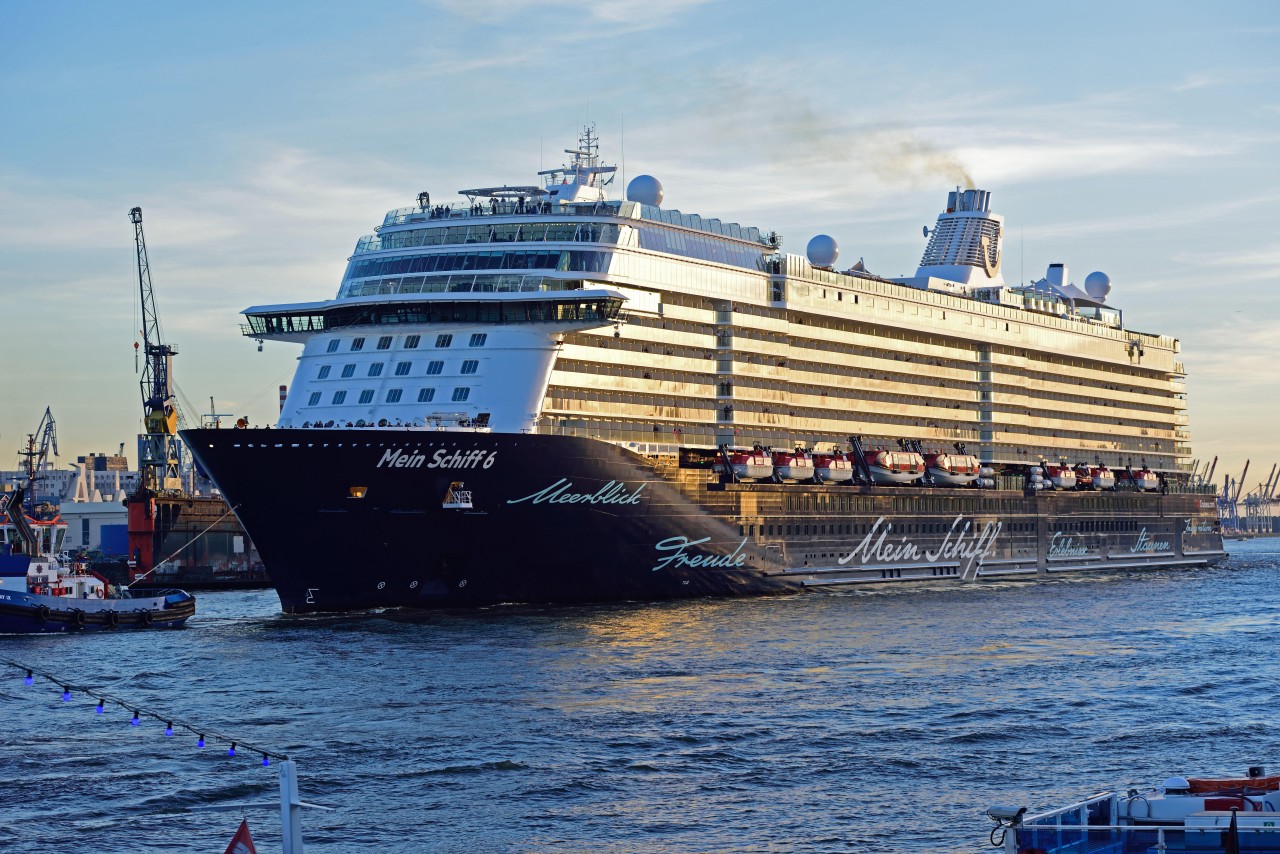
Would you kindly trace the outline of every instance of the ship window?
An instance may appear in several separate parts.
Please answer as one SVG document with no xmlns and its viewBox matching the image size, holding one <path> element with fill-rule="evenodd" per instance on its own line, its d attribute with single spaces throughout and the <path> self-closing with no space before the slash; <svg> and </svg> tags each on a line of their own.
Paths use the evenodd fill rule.
<svg viewBox="0 0 1280 854">
<path fill-rule="evenodd" d="M 442 373 L 444 362 L 442 361 L 437 360 L 429 362 L 427 370 L 427 375 L 437 375 Z"/>
<path fill-rule="evenodd" d="M 469 345 L 471 347 L 484 347 L 487 340 L 487 333 L 475 333 L 470 336 Z"/>
<path fill-rule="evenodd" d="M 377 350 L 385 350 L 390 349 L 392 342 L 392 336 L 381 336 L 378 341 L 377 346 Z"/>
<path fill-rule="evenodd" d="M 368 372 L 368 376 L 373 377 L 377 377 L 382 373 L 383 365 L 381 362 L 376 362 L 369 365 Z"/>
<path fill-rule="evenodd" d="M 350 348 L 351 351 L 358 351 L 362 349 L 365 341 L 364 337 L 360 337 L 353 339 Z"/>
<path fill-rule="evenodd" d="M 447 348 L 451 346 L 453 337 L 451 334 L 441 334 L 437 336 L 435 347 L 440 348 Z"/>
<path fill-rule="evenodd" d="M 321 397 L 321 392 L 313 392 L 310 396 L 308 405 L 313 407 L 319 405 Z"/>
<path fill-rule="evenodd" d="M 344 391 L 338 391 L 334 393 L 332 401 L 332 405 L 340 405 L 345 402 L 346 392 Z"/>
<path fill-rule="evenodd" d="M 468 374 L 475 374 L 478 369 L 478 360 L 465 360 L 462 365 L 461 373 L 465 375 Z"/>
<path fill-rule="evenodd" d="M 340 339 L 336 338 L 328 342 L 327 352 L 332 353 L 337 351 L 340 345 Z"/>
<path fill-rule="evenodd" d="M 469 396 L 470 388 L 466 387 L 458 387 L 453 390 L 452 401 L 457 402 L 466 401 Z"/>
<path fill-rule="evenodd" d="M 397 388 L 395 389 L 388 389 L 386 396 L 386 403 L 396 403 L 400 402 L 402 395 L 402 390 Z"/>
<path fill-rule="evenodd" d="M 411 362 L 406 361 L 397 363 L 395 370 L 395 376 L 405 376 L 409 374 L 411 366 Z"/>
<path fill-rule="evenodd" d="M 341 374 L 342 378 L 351 378 L 354 374 L 355 368 L 355 364 L 348 364 L 343 366 L 342 372 Z"/>
<path fill-rule="evenodd" d="M 324 379 L 328 377 L 332 366 L 326 365 L 320 367 L 318 374 L 318 379 Z"/>
<path fill-rule="evenodd" d="M 435 392 L 435 388 L 423 388 L 419 390 L 418 397 L 418 402 L 431 402 L 434 398 Z"/>
<path fill-rule="evenodd" d="M 420 335 L 410 335 L 405 338 L 404 349 L 414 349 L 418 348 L 420 341 Z"/>
<path fill-rule="evenodd" d="M 373 401 L 374 391 L 371 389 L 366 389 L 361 392 L 359 400 L 359 404 L 367 404 Z"/>
</svg>

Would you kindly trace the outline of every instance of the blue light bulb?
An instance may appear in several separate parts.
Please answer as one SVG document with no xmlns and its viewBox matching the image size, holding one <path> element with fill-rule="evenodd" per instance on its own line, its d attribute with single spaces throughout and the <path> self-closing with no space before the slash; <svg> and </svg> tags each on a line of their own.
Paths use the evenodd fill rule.
<svg viewBox="0 0 1280 854">
<path fill-rule="evenodd" d="M 166 726 L 165 733 L 164 733 L 166 737 L 173 737 L 173 731 L 172 724 L 170 721 Z"/>
<path fill-rule="evenodd" d="M 205 740 L 202 734 L 198 736 L 197 745 L 198 748 L 205 748 Z"/>
<path fill-rule="evenodd" d="M 104 708 L 104 701 L 100 699 L 96 707 L 96 713 L 100 715 L 104 713 L 105 709 Z"/>
<path fill-rule="evenodd" d="M 139 717 L 138 712 L 135 711 L 131 721 L 131 725 L 135 727 L 140 726 L 140 721 Z"/>
<path fill-rule="evenodd" d="M 69 689 L 65 687 L 62 696 L 62 700 L 65 702 L 69 702 L 71 699 L 71 693 Z"/>
<path fill-rule="evenodd" d="M 268 767 L 270 763 L 269 764 L 269 759 L 267 754 L 263 754 L 262 763 L 263 767 Z"/>
<path fill-rule="evenodd" d="M 233 757 L 237 754 L 235 749 L 236 745 L 233 741 L 230 746 L 227 753 L 228 756 Z"/>
<path fill-rule="evenodd" d="M 26 686 L 30 686 L 34 684 L 33 672 L 34 671 L 28 670 L 24 682 Z"/>
</svg>

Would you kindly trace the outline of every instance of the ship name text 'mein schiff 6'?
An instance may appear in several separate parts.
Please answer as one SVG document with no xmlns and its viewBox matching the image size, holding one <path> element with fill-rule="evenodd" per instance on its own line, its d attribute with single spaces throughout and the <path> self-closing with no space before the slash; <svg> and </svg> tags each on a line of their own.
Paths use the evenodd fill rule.
<svg viewBox="0 0 1280 854">
<path fill-rule="evenodd" d="M 663 187 L 649 175 L 630 181 L 624 201 L 607 196 L 615 167 L 602 165 L 590 129 L 562 167 L 543 172 L 537 185 L 464 189 L 462 204 L 437 204 L 425 193 L 358 242 L 333 300 L 246 308 L 245 336 L 302 345 L 297 370 L 275 429 L 194 429 L 182 436 L 238 513 L 289 612 L 403 605 L 424 607 L 771 593 L 807 587 L 985 577 L 1036 578 L 1062 572 L 1213 564 L 1224 556 L 1212 489 L 1191 477 L 1183 368 L 1176 339 L 1125 329 L 1105 274 L 1091 273 L 1079 289 L 1059 264 L 1032 285 L 1007 286 L 1000 271 L 1004 224 L 981 189 L 950 192 L 914 278 L 875 277 L 860 263 L 838 272 L 835 241 L 815 236 L 805 256 L 785 253 L 776 234 L 662 207 Z"/>
</svg>

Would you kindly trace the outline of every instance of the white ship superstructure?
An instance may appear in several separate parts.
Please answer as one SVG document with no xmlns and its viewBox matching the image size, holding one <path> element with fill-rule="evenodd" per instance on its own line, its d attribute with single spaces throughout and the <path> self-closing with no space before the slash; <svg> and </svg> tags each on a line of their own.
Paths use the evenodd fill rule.
<svg viewBox="0 0 1280 854">
<path fill-rule="evenodd" d="M 625 201 L 606 198 L 611 167 L 599 166 L 596 141 L 588 133 L 566 167 L 543 173 L 543 185 L 466 190 L 467 204 L 434 206 L 425 192 L 414 207 L 390 212 L 375 235 L 359 240 L 335 300 L 246 309 L 248 337 L 301 342 L 304 352 L 279 420 L 282 427 L 402 426 L 576 435 L 655 453 L 680 447 L 842 445 L 855 434 L 872 446 L 910 436 L 935 449 L 963 442 L 987 464 L 1024 463 L 1041 459 L 1139 466 L 1167 473 L 1185 470 L 1190 457 L 1178 340 L 1122 328 L 1120 313 L 1106 303 L 1110 281 L 1095 272 L 1083 290 L 1072 285 L 1062 264 L 1031 286 L 1008 287 L 1001 276 L 1002 218 L 990 212 L 987 192 L 956 189 L 932 231 L 916 276 L 899 282 L 871 275 L 862 266 L 836 272 L 834 242 L 826 238 L 813 258 L 782 252 L 776 234 L 662 207 L 662 185 L 646 175 L 631 181 Z"/>
</svg>

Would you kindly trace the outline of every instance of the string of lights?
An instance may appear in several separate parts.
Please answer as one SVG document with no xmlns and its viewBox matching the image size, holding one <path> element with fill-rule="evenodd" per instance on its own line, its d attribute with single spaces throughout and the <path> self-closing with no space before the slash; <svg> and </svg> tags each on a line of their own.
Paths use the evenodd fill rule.
<svg viewBox="0 0 1280 854">
<path fill-rule="evenodd" d="M 110 708 L 119 707 L 132 714 L 130 726 L 140 727 L 144 719 L 150 719 L 165 725 L 164 733 L 165 737 L 173 737 L 176 731 L 184 731 L 196 737 L 196 748 L 203 749 L 212 744 L 227 745 L 227 756 L 234 757 L 242 754 L 260 755 L 262 766 L 269 766 L 272 760 L 288 760 L 288 755 L 268 750 L 214 730 L 189 723 L 84 685 L 77 685 L 71 681 L 12 660 L 0 658 L 0 664 L 8 665 L 24 674 L 23 681 L 26 686 L 33 686 L 38 678 L 60 688 L 63 702 L 71 702 L 79 695 L 96 701 L 96 714 L 103 715 Z"/>
</svg>

